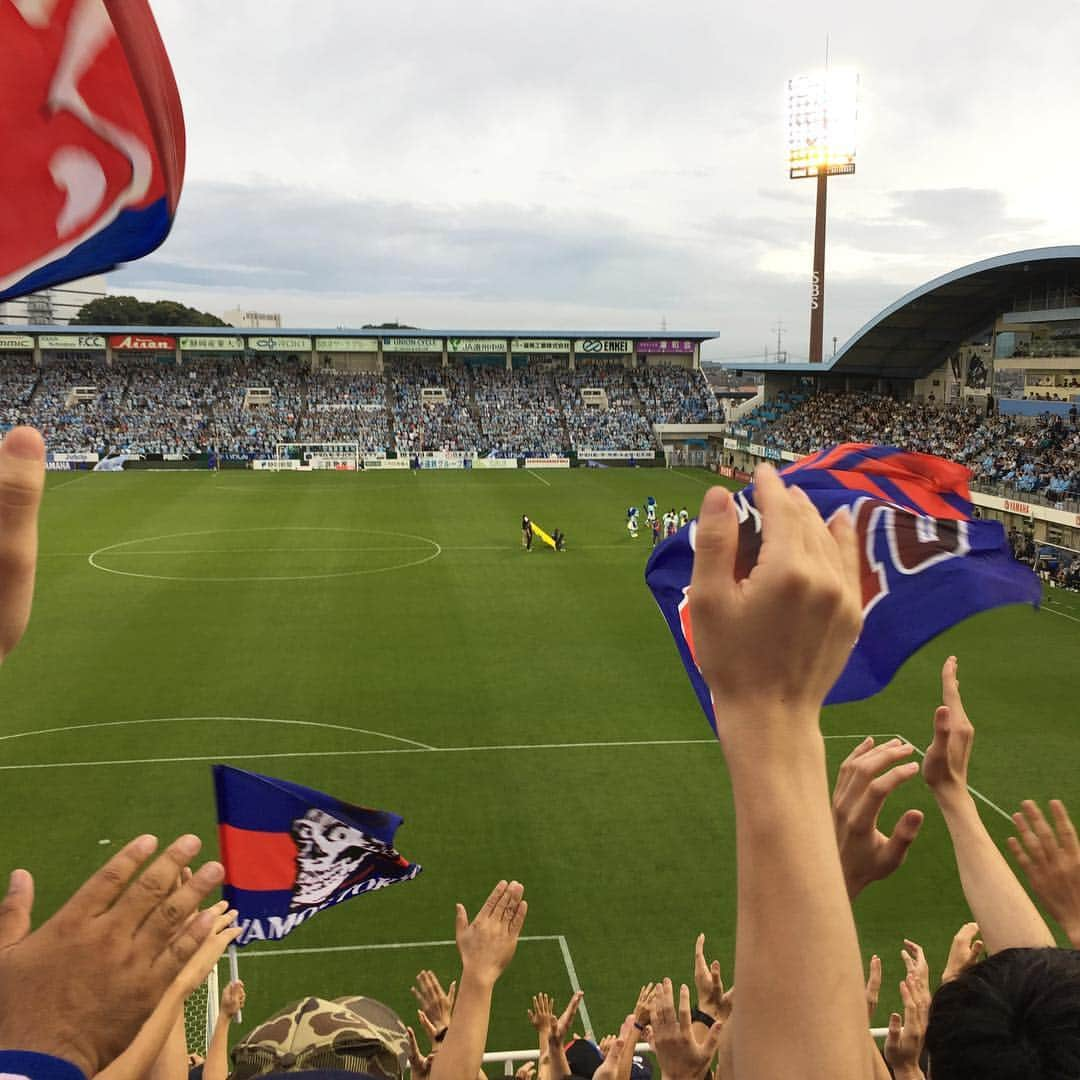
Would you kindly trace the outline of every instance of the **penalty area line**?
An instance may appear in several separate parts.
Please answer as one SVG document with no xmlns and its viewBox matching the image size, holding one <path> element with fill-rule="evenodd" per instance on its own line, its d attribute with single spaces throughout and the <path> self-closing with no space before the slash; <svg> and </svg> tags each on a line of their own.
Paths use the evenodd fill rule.
<svg viewBox="0 0 1080 1080">
<path fill-rule="evenodd" d="M 356 944 L 315 947 L 289 948 L 268 948 L 264 950 L 245 950 L 243 956 L 253 958 L 274 958 L 292 955 L 303 955 L 337 953 L 359 951 L 400 950 L 431 947 L 448 947 L 458 945 L 454 939 L 366 944 Z M 560 935 L 530 935 L 518 937 L 519 942 L 542 942 L 563 940 Z"/>
<path fill-rule="evenodd" d="M 536 473 L 530 469 L 525 469 L 526 472 L 535 479 L 542 483 L 546 486 L 550 487 L 552 486 L 550 481 Z"/>
</svg>

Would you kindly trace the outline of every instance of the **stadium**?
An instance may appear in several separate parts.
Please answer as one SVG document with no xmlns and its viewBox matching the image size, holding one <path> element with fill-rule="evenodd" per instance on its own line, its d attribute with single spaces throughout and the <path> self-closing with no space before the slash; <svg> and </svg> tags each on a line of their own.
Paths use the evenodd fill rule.
<svg viewBox="0 0 1080 1080">
<path fill-rule="evenodd" d="M 957 1076 L 950 1036 L 986 1006 L 978 988 L 1000 976 L 1080 987 L 1080 851 L 1065 808 L 1031 809 L 1072 795 L 1075 732 L 1071 729 L 1080 597 L 1080 245 L 1005 252 L 957 267 L 903 293 L 820 360 L 710 361 L 724 330 L 579 325 L 376 327 L 8 322 L 0 327 L 0 653 L 4 661 L 0 762 L 10 810 L 0 847 L 13 878 L 0 911 L 0 1073 L 27 1077 L 260 1076 L 571 1077 L 741 1080 L 793 1071 L 800 1044 L 812 1075 L 922 1077 Z M 1047 1036 L 1038 1010 L 1019 1007 L 981 1040 L 1007 1076 L 1080 1075 L 1046 1063 L 1080 1041 L 1080 1022 L 1070 1011 Z M 71 1027 L 41 1021 L 53 988 Z M 206 914 L 220 887 L 234 912 Z M 192 832 L 202 854 L 167 843 Z M 813 319 L 825 286 L 815 267 Z"/>
</svg>

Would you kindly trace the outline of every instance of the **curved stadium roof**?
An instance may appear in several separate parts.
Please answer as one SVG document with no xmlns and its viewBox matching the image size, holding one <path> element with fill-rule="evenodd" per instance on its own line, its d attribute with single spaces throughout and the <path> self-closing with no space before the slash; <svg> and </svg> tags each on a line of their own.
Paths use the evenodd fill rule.
<svg viewBox="0 0 1080 1080">
<path fill-rule="evenodd" d="M 823 364 L 729 365 L 744 370 L 783 372 L 833 372 L 837 374 L 877 374 L 902 378 L 922 378 L 946 360 L 959 346 L 990 327 L 1000 315 L 1013 309 L 1015 300 L 1068 273 L 1080 280 L 1080 244 L 1025 250 L 986 259 L 949 272 L 909 292 L 871 319 Z"/>
</svg>

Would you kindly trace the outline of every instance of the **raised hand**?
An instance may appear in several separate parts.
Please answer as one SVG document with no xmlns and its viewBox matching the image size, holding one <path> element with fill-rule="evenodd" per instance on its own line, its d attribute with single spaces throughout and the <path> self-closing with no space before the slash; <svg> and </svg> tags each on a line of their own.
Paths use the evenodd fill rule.
<svg viewBox="0 0 1080 1080">
<path fill-rule="evenodd" d="M 209 932 L 201 944 L 176 977 L 177 987 L 184 998 L 190 996 L 205 980 L 226 950 L 243 933 L 243 927 L 236 925 L 237 911 L 228 907 L 228 901 L 221 900 L 206 911 L 213 918 Z M 235 1012 L 225 1014 L 231 1016 L 242 1008 L 245 995 L 242 982 L 229 983 L 222 1000 L 222 1011 L 225 1012 L 225 997 L 233 989 L 232 1000 L 239 999 L 240 1003 Z M 191 917 L 199 917 L 195 912 Z"/>
<path fill-rule="evenodd" d="M 760 555 L 749 575 L 739 580 L 735 571 L 740 527 L 731 495 L 721 487 L 712 487 L 705 495 L 695 534 L 695 558 L 689 601 L 696 661 L 716 703 L 717 727 L 722 743 L 729 736 L 728 725 L 749 707 L 756 716 L 753 735 L 760 739 L 762 715 L 789 726 L 811 723 L 816 732 L 819 707 L 844 667 L 861 627 L 862 608 L 855 537 L 849 514 L 839 512 L 827 526 L 805 494 L 797 487 L 788 488 L 772 468 L 764 465 L 755 471 L 755 501 L 762 520 Z M 739 648 L 732 649 L 732 628 L 737 628 Z M 747 654 L 755 657 L 754 664 L 745 664 Z M 776 717 L 778 702 L 785 706 Z"/>
<path fill-rule="evenodd" d="M 557 1019 L 553 1033 L 560 1043 L 564 1041 L 572 1024 L 584 995 L 584 991 L 578 990 L 573 993 L 566 1007 Z"/>
<path fill-rule="evenodd" d="M 666 978 L 657 986 L 653 1001 L 650 1044 L 657 1058 L 664 1080 L 701 1080 L 719 1047 L 722 1024 L 718 1022 L 713 1025 L 705 1039 L 699 1043 L 692 1034 L 689 988 L 684 984 L 680 987 L 679 1004 L 676 1013 L 672 981 Z"/>
<path fill-rule="evenodd" d="M 41 436 L 34 428 L 18 427 L 9 431 L 0 443 L 0 662 L 14 649 L 25 631 L 30 615 L 36 567 L 38 539 L 38 516 L 44 485 L 45 447 Z"/>
<path fill-rule="evenodd" d="M 922 767 L 924 779 L 939 801 L 964 797 L 967 793 L 968 769 L 974 738 L 974 729 L 963 705 L 959 690 L 957 657 L 951 655 L 944 663 L 941 675 L 943 704 L 935 711 L 933 739 L 925 754 Z"/>
<path fill-rule="evenodd" d="M 854 899 L 869 883 L 887 877 L 902 864 L 922 825 L 923 813 L 914 809 L 904 812 L 888 837 L 878 827 L 878 820 L 887 798 L 902 784 L 918 774 L 918 762 L 905 761 L 915 750 L 911 744 L 895 738 L 876 747 L 872 737 L 867 737 L 847 757 L 840 768 L 833 794 L 833 818 L 848 897 Z"/>
<path fill-rule="evenodd" d="M 1080 941 L 1080 846 L 1075 829 L 1062 800 L 1051 800 L 1049 804 L 1054 823 L 1052 828 L 1035 801 L 1025 800 L 1021 805 L 1022 811 L 1013 815 L 1019 839 L 1010 837 L 1008 841 L 1009 848 L 1026 875 L 1033 890 L 1053 917 L 1065 931 L 1073 947 L 1077 948 Z"/>
<path fill-rule="evenodd" d="M 650 1021 L 650 1015 L 651 1003 L 655 988 L 654 984 L 650 982 L 640 989 L 634 1012 L 634 1027 L 642 1033 Z"/>
<path fill-rule="evenodd" d="M 924 1080 L 919 1063 L 924 1041 L 930 1003 L 930 992 L 916 977 L 909 975 L 900 985 L 900 992 L 904 1007 L 903 1017 L 896 1013 L 891 1014 L 884 1049 L 885 1058 L 893 1072 L 894 1080 Z"/>
<path fill-rule="evenodd" d="M 494 983 L 512 960 L 529 905 L 523 898 L 524 888 L 519 882 L 500 881 L 474 919 L 469 922 L 466 910 L 462 904 L 457 905 L 456 938 L 464 969 L 476 978 Z"/>
<path fill-rule="evenodd" d="M 714 960 L 710 963 L 706 961 L 704 950 L 705 934 L 698 934 L 695 944 L 694 967 L 694 979 L 697 998 L 697 1009 L 709 1016 L 715 1021 L 725 1022 L 731 1013 L 733 998 L 733 990 L 725 992 L 721 972 L 719 961 Z"/>
<path fill-rule="evenodd" d="M 905 965 L 907 978 L 916 986 L 920 994 L 929 999 L 930 993 L 930 983 L 929 968 L 922 947 L 918 944 L 909 939 L 904 939 L 905 948 L 901 952 L 901 957 Z"/>
<path fill-rule="evenodd" d="M 189 919 L 205 896 L 222 881 L 224 871 L 219 863 L 206 863 L 185 883 L 177 887 L 179 871 L 193 860 L 202 845 L 196 836 L 182 836 L 136 877 L 158 846 L 155 837 L 143 836 L 131 842 L 103 866 L 38 931 L 28 934 L 33 893 L 31 877 L 23 871 L 14 874 L 0 924 L 0 1045 L 64 1057 L 92 1077 L 129 1045 L 166 990 L 211 933 L 216 935 L 215 949 L 229 932 L 214 928 L 215 914 L 211 910 Z"/>
<path fill-rule="evenodd" d="M 419 1006 L 419 1010 L 427 1019 L 438 1033 L 445 1030 L 450 1025 L 457 988 L 456 981 L 451 982 L 449 990 L 445 992 L 436 974 L 425 968 L 416 975 L 416 984 L 410 989 Z"/>
<path fill-rule="evenodd" d="M 868 1016 L 868 1020 L 872 1022 L 879 1000 L 882 977 L 882 967 L 880 957 L 874 954 L 870 961 L 866 986 L 866 996 Z"/>
<path fill-rule="evenodd" d="M 429 1055 L 425 1055 L 421 1052 L 413 1027 L 407 1027 L 408 1041 L 407 1053 L 411 1076 L 417 1080 L 422 1080 L 430 1075 L 435 1056 L 434 1052 Z"/>
<path fill-rule="evenodd" d="M 529 1021 L 540 1037 L 546 1039 L 554 1034 L 557 1023 L 557 1019 L 554 1013 L 554 1001 L 548 994 L 541 993 L 533 997 L 533 1006 L 528 1012 Z"/>
<path fill-rule="evenodd" d="M 963 925 L 954 936 L 950 948 L 945 969 L 941 978 L 942 985 L 955 978 L 977 962 L 984 950 L 984 943 L 978 939 L 979 929 L 975 922 L 970 922 Z"/>
<path fill-rule="evenodd" d="M 515 1080 L 533 1080 L 536 1072 L 536 1066 L 534 1062 L 530 1061 L 519 1067 L 515 1074 Z"/>
<path fill-rule="evenodd" d="M 246 1001 L 246 991 L 242 980 L 235 980 L 228 984 L 222 994 L 220 1011 L 222 1015 L 231 1019 L 241 1013 Z"/>
</svg>

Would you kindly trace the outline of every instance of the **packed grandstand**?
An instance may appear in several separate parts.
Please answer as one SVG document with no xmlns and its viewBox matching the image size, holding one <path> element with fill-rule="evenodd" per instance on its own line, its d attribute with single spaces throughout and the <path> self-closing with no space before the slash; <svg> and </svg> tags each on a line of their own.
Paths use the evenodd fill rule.
<svg viewBox="0 0 1080 1080">
<path fill-rule="evenodd" d="M 181 366 L 144 359 L 116 361 L 113 365 L 87 360 L 48 360 L 39 368 L 28 358 L 9 358 L 0 363 L 0 422 L 32 424 L 41 430 L 51 451 L 147 454 L 197 454 L 213 449 L 233 461 L 273 455 L 277 443 L 346 441 L 358 443 L 362 453 L 462 450 L 500 457 L 546 456 L 584 447 L 601 450 L 656 450 L 653 424 L 722 422 L 724 411 L 701 371 L 676 366 L 631 368 L 599 363 L 576 370 L 513 369 L 391 360 L 381 372 L 311 371 L 295 360 L 267 358 L 231 360 L 186 359 Z M 605 391 L 606 409 L 586 403 L 582 390 L 587 387 Z M 253 386 L 271 390 L 268 404 L 249 404 L 246 394 Z M 425 402 L 423 390 L 444 389 L 445 401 Z"/>
<path fill-rule="evenodd" d="M 198 454 L 213 449 L 229 461 L 271 457 L 279 443 L 356 442 L 362 454 L 457 450 L 497 457 L 543 457 L 580 449 L 652 452 L 657 446 L 654 424 L 721 424 L 725 411 L 701 370 L 673 367 L 626 368 L 617 364 L 592 364 L 577 371 L 389 362 L 383 372 L 310 371 L 286 359 L 188 360 L 180 367 L 143 359 L 106 364 L 62 359 L 35 367 L 29 358 L 8 358 L 0 366 L 0 422 L 33 424 L 44 433 L 51 450 L 63 453 Z M 782 392 L 738 420 L 735 426 L 764 447 L 799 454 L 844 441 L 870 441 L 943 456 L 969 466 L 975 482 L 998 485 L 1054 501 L 1080 497 L 1080 438 L 1076 411 L 1023 417 L 987 412 L 979 403 L 916 402 L 875 392 Z M 247 390 L 257 386 L 271 390 L 268 404 L 246 405 Z M 607 408 L 586 404 L 584 387 L 604 389 Z M 432 404 L 422 399 L 424 388 L 443 388 L 446 400 Z M 77 401 L 73 389 L 92 386 L 93 396 Z"/>
</svg>

